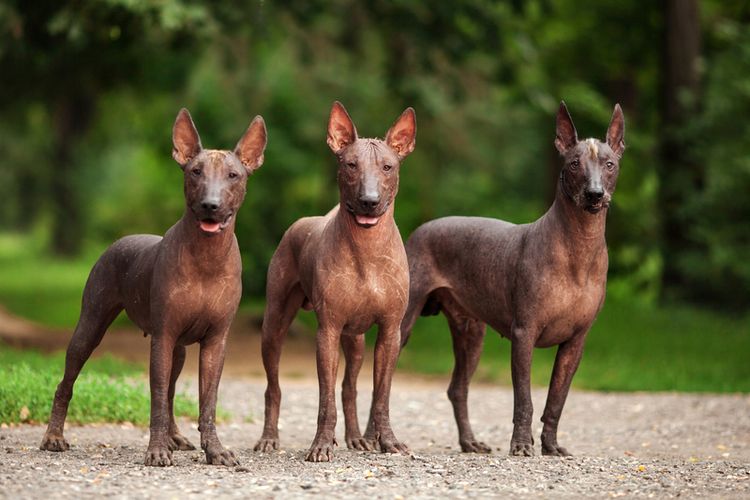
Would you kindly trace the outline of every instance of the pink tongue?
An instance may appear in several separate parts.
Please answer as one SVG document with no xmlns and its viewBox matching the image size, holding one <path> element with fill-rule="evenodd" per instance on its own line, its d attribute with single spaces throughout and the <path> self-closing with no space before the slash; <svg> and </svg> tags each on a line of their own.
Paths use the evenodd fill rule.
<svg viewBox="0 0 750 500">
<path fill-rule="evenodd" d="M 206 232 L 214 233 L 219 231 L 220 229 L 220 223 L 216 222 L 213 222 L 201 221 L 200 224 L 201 229 Z"/>
<path fill-rule="evenodd" d="M 356 215 L 356 220 L 358 224 L 365 225 L 374 225 L 378 222 L 379 218 L 377 217 L 369 217 L 361 215 Z"/>
</svg>

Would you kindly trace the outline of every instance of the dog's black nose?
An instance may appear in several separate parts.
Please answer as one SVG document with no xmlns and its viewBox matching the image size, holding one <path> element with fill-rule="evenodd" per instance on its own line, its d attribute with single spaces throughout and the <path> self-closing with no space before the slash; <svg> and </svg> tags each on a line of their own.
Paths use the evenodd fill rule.
<svg viewBox="0 0 750 500">
<path fill-rule="evenodd" d="M 600 201 L 603 197 L 604 193 L 603 189 L 595 189 L 591 190 L 586 190 L 585 192 L 585 196 L 588 202 L 596 202 Z"/>
<path fill-rule="evenodd" d="M 217 200 L 206 200 L 201 203 L 202 208 L 205 210 L 215 211 L 218 210 L 219 206 L 220 206 Z"/>
<path fill-rule="evenodd" d="M 359 196 L 359 200 L 360 204 L 363 208 L 367 210 L 371 210 L 375 208 L 380 202 L 380 198 L 378 194 L 367 194 Z"/>
</svg>

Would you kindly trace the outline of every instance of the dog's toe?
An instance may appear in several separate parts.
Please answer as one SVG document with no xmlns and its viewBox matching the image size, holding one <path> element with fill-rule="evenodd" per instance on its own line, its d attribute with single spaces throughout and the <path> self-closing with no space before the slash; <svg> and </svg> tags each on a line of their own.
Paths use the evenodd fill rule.
<svg viewBox="0 0 750 500">
<path fill-rule="evenodd" d="M 534 451 L 532 443 L 514 443 L 511 445 L 510 454 L 512 456 L 534 456 Z"/>
<path fill-rule="evenodd" d="M 558 456 L 563 457 L 567 456 L 571 456 L 573 455 L 564 448 L 558 445 L 552 446 L 543 446 L 542 451 L 543 456 Z"/>
<path fill-rule="evenodd" d="M 371 443 L 367 440 L 362 437 L 358 437 L 354 438 L 346 438 L 347 448 L 361 451 L 372 451 L 373 447 Z"/>
<path fill-rule="evenodd" d="M 169 438 L 169 449 L 172 451 L 186 451 L 195 450 L 196 448 L 189 440 L 180 434 L 176 434 Z"/>
<path fill-rule="evenodd" d="M 207 463 L 211 465 L 236 466 L 240 464 L 233 451 L 225 449 L 222 449 L 217 451 L 206 451 L 206 457 Z"/>
<path fill-rule="evenodd" d="M 491 448 L 487 445 L 485 443 L 474 440 L 464 441 L 460 442 L 461 448 L 463 452 L 470 453 L 491 453 Z"/>
<path fill-rule="evenodd" d="M 257 452 L 268 452 L 280 449 L 279 448 L 279 440 L 276 438 L 261 438 L 254 446 L 253 450 Z"/>
<path fill-rule="evenodd" d="M 157 466 L 161 467 L 174 465 L 171 452 L 168 448 L 157 447 L 153 448 L 149 448 L 146 454 L 145 461 L 145 466 Z"/>
<path fill-rule="evenodd" d="M 55 436 L 45 435 L 40 446 L 40 450 L 59 452 L 67 451 L 70 447 L 67 441 L 61 436 Z"/>
</svg>

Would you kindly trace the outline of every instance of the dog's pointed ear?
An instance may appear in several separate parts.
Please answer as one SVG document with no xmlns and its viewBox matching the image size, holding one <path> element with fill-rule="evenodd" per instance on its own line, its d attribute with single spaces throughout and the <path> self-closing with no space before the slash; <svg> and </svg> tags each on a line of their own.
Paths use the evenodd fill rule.
<svg viewBox="0 0 750 500">
<path fill-rule="evenodd" d="M 401 161 L 415 149 L 416 139 L 416 116 L 413 108 L 408 107 L 401 115 L 387 132 L 385 141 L 398 155 Z"/>
<path fill-rule="evenodd" d="M 578 142 L 576 130 L 571 117 L 563 100 L 561 101 L 556 120 L 556 133 L 555 146 L 560 154 L 564 154 Z"/>
<path fill-rule="evenodd" d="M 234 152 L 249 174 L 250 174 L 261 166 L 264 160 L 264 152 L 267 142 L 267 130 L 263 118 L 258 114 L 252 121 L 246 131 L 240 139 L 235 147 Z"/>
<path fill-rule="evenodd" d="M 621 108 L 618 102 L 615 106 L 611 120 L 607 131 L 606 142 L 619 158 L 621 156 L 625 148 L 624 137 L 624 116 Z"/>
<path fill-rule="evenodd" d="M 182 108 L 179 112 L 174 123 L 172 133 L 173 147 L 172 156 L 177 163 L 183 168 L 196 156 L 200 153 L 202 147 L 199 135 L 190 114 L 186 108 Z"/>
<path fill-rule="evenodd" d="M 357 140 L 357 132 L 354 124 L 343 105 L 336 100 L 333 104 L 330 115 L 327 134 L 327 143 L 332 151 L 337 154 L 343 149 Z"/>
</svg>

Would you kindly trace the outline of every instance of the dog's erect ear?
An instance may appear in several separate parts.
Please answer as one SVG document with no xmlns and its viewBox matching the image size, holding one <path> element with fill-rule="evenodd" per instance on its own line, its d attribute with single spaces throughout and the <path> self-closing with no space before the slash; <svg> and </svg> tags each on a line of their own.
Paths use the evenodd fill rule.
<svg viewBox="0 0 750 500">
<path fill-rule="evenodd" d="M 246 169 L 249 175 L 263 164 L 264 158 L 264 152 L 267 142 L 267 133 L 264 121 L 262 117 L 258 114 L 253 120 L 235 147 L 234 152 Z"/>
<path fill-rule="evenodd" d="M 390 147 L 396 151 L 401 161 L 415 149 L 416 137 L 416 117 L 414 109 L 410 107 L 405 110 L 388 131 L 386 135 L 385 141 Z"/>
<path fill-rule="evenodd" d="M 343 149 L 357 140 L 357 133 L 356 128 L 345 108 L 340 102 L 335 101 L 332 107 L 329 120 L 327 136 L 327 143 L 332 151 L 337 154 Z"/>
<path fill-rule="evenodd" d="M 561 101 L 556 120 L 556 133 L 555 146 L 560 154 L 564 154 L 578 142 L 576 130 L 571 117 L 563 100 Z"/>
<path fill-rule="evenodd" d="M 179 111 L 174 124 L 172 136 L 173 144 L 172 158 L 183 168 L 189 163 L 189 161 L 199 154 L 202 149 L 201 142 L 197 130 L 187 109 L 183 108 Z"/>
<path fill-rule="evenodd" d="M 621 156 L 625 148 L 624 137 L 624 116 L 621 108 L 619 104 L 616 104 L 614 110 L 607 132 L 606 139 L 607 143 L 619 158 Z"/>
</svg>

